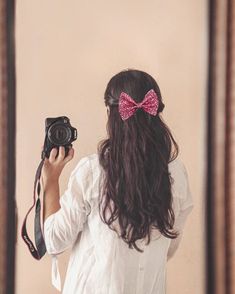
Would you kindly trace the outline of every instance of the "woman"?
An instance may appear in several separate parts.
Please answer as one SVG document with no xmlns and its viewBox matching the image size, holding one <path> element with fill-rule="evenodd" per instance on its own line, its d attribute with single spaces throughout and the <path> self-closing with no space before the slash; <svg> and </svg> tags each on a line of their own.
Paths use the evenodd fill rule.
<svg viewBox="0 0 235 294">
<path fill-rule="evenodd" d="M 57 289 L 61 289 L 59 273 L 57 266 L 57 255 L 72 247 L 71 253 L 62 294 L 163 294 L 166 290 L 166 263 L 174 254 L 182 237 L 182 232 L 186 219 L 194 204 L 191 193 L 186 169 L 182 161 L 178 157 L 179 148 L 167 126 L 161 116 L 164 106 L 159 88 L 154 78 L 145 72 L 132 69 L 120 72 L 111 78 L 105 91 L 104 100 L 107 108 L 108 118 L 107 126 L 108 138 L 100 142 L 96 153 L 84 157 L 78 162 L 69 179 L 68 187 L 63 195 L 59 198 L 59 177 L 66 163 L 73 159 L 74 149 L 70 149 L 69 154 L 65 157 L 64 147 L 60 147 L 57 158 L 55 148 L 51 151 L 50 158 L 45 160 L 42 172 L 45 193 L 44 198 L 44 235 L 47 251 L 53 257 L 53 284 Z"/>
</svg>

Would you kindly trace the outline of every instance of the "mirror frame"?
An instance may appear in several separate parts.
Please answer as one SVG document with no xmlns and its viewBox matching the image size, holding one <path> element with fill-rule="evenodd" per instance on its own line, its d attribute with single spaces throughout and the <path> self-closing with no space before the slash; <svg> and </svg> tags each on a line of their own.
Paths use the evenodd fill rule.
<svg viewBox="0 0 235 294">
<path fill-rule="evenodd" d="M 206 291 L 210 294 L 230 294 L 235 293 L 235 232 L 234 228 L 235 220 L 235 199 L 234 195 L 235 189 L 235 83 L 234 79 L 235 65 L 235 0 L 209 0 L 209 32 L 208 75 L 207 128 L 207 167 L 206 190 L 206 199 L 207 203 L 206 216 L 206 254 L 207 280 Z"/>
<path fill-rule="evenodd" d="M 0 223 L 1 227 L 0 232 L 0 293 L 7 294 L 15 293 L 15 253 L 16 231 L 17 224 L 15 195 L 16 173 L 16 152 L 15 148 L 16 144 L 16 110 L 16 102 L 15 65 L 15 30 L 15 0 L 0 0 L 0 36 L 1 39 L 0 46 L 0 109 L 1 113 L 0 118 L 0 138 L 1 142 L 0 155 L 0 178 L 1 182 L 0 187 Z"/>
<path fill-rule="evenodd" d="M 209 12 L 208 18 L 209 30 L 208 72 L 207 131 L 207 171 L 205 195 L 206 205 L 206 270 L 207 278 L 206 293 L 211 294 L 228 294 L 235 293 L 235 234 L 234 230 L 235 216 L 235 200 L 232 194 L 235 190 L 235 111 L 235 85 L 233 75 L 235 71 L 235 27 L 235 0 L 208 0 Z M 15 247 L 17 227 L 17 216 L 15 195 L 16 181 L 16 99 L 15 56 L 15 0 L 0 0 L 0 35 L 1 39 L 0 48 L 0 108 L 1 112 L 0 119 L 0 135 L 1 143 L 0 154 L 1 158 L 0 165 L 0 222 L 1 226 L 0 235 L 1 240 L 6 240 L 6 242 L 0 242 L 0 293 L 10 294 L 15 292 Z"/>
</svg>

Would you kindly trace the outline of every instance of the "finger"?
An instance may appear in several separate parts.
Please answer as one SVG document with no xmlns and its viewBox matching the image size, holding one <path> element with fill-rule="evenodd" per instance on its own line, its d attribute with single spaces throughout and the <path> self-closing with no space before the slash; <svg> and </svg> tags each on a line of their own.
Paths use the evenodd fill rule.
<svg viewBox="0 0 235 294">
<path fill-rule="evenodd" d="M 49 160 L 49 158 L 45 157 L 44 160 L 44 165 L 48 164 Z"/>
<path fill-rule="evenodd" d="M 54 147 L 51 151 L 50 154 L 49 158 L 49 162 L 52 163 L 55 161 L 55 158 L 57 154 L 57 148 Z"/>
<path fill-rule="evenodd" d="M 45 167 L 45 169 L 48 165 L 49 160 L 46 156 L 44 159 L 43 168 Z"/>
<path fill-rule="evenodd" d="M 71 160 L 74 156 L 74 154 L 75 152 L 73 148 L 71 147 L 68 153 L 68 154 L 63 161 L 64 165 L 65 164 Z"/>
<path fill-rule="evenodd" d="M 65 147 L 63 146 L 59 146 L 59 154 L 57 159 L 59 160 L 57 161 L 63 161 L 63 160 L 65 156 Z"/>
</svg>

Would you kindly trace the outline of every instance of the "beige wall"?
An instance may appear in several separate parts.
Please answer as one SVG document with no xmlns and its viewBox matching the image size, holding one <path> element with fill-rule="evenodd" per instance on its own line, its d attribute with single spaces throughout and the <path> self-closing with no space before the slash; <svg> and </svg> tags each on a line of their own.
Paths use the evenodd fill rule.
<svg viewBox="0 0 235 294">
<path fill-rule="evenodd" d="M 207 24 L 207 1 L 203 0 L 160 1 L 128 0 L 111 1 L 45 0 L 36 1 L 30 0 L 17 1 L 16 22 L 17 102 L 17 201 L 19 217 L 17 256 L 16 294 L 36 293 L 58 293 L 50 284 L 51 270 L 50 258 L 46 256 L 40 261 L 34 261 L 20 236 L 21 225 L 26 212 L 32 203 L 32 191 L 35 172 L 40 159 L 40 153 L 44 138 L 44 119 L 65 114 L 71 118 L 71 123 L 78 128 L 78 139 L 75 143 L 75 158 L 65 167 L 61 180 L 61 193 L 65 190 L 69 174 L 80 158 L 96 151 L 97 142 L 106 135 L 106 110 L 103 103 L 103 92 L 110 77 L 122 69 L 134 67 L 146 71 L 155 77 L 162 91 L 163 100 L 166 105 L 163 115 L 180 146 L 180 155 L 188 170 L 195 207 L 186 224 L 182 242 L 174 258 L 169 261 L 167 271 L 167 294 L 179 293 L 184 294 L 204 294 L 204 218 L 205 201 L 203 197 L 203 181 L 205 173 L 205 135 Z M 65 273 L 69 252 L 59 258 L 63 278 Z M 28 227 L 32 237 L 33 212 L 28 222 Z"/>
</svg>

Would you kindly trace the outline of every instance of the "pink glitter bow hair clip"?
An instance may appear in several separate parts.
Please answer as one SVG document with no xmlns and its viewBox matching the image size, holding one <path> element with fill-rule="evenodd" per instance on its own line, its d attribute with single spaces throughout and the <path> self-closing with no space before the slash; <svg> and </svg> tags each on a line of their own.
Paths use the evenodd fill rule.
<svg viewBox="0 0 235 294">
<path fill-rule="evenodd" d="M 122 120 L 126 120 L 127 119 L 135 113 L 138 108 L 142 108 L 147 112 L 150 114 L 155 116 L 157 114 L 157 110 L 159 105 L 159 101 L 158 97 L 156 93 L 153 89 L 150 89 L 146 94 L 142 102 L 138 103 L 135 102 L 127 93 L 123 92 L 120 94 L 119 105 L 119 112 L 122 119 Z"/>
</svg>

